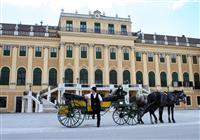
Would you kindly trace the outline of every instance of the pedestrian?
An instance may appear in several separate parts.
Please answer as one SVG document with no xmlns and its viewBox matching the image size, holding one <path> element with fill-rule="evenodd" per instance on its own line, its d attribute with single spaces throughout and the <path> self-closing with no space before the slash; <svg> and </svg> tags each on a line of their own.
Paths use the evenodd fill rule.
<svg viewBox="0 0 200 140">
<path fill-rule="evenodd" d="M 101 95 L 97 93 L 96 94 L 97 89 L 96 86 L 92 86 L 91 91 L 91 93 L 90 94 L 86 94 L 85 98 L 87 99 L 91 99 L 92 116 L 92 119 L 95 119 L 95 114 L 97 114 L 97 127 L 100 127 L 100 122 L 101 118 L 100 114 L 101 108 L 101 102 L 103 101 Z"/>
</svg>

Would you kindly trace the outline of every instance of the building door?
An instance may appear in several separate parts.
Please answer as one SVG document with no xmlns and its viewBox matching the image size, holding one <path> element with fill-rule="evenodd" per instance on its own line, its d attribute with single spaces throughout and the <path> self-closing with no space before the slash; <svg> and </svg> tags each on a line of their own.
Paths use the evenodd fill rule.
<svg viewBox="0 0 200 140">
<path fill-rule="evenodd" d="M 16 112 L 21 113 L 22 101 L 22 97 L 16 97 Z"/>
</svg>

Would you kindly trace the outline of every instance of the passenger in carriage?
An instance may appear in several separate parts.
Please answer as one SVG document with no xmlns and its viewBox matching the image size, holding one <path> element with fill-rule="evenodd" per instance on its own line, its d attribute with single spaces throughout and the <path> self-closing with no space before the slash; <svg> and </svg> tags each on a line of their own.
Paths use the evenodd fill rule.
<svg viewBox="0 0 200 140">
<path fill-rule="evenodd" d="M 86 94 L 85 97 L 87 99 L 91 99 L 91 107 L 93 111 L 92 114 L 92 118 L 95 119 L 95 114 L 97 114 L 97 127 L 100 127 L 100 122 L 101 118 L 100 113 L 101 107 L 101 103 L 103 100 L 100 94 L 96 93 L 97 88 L 94 86 L 91 88 L 91 92 L 90 94 Z"/>
</svg>

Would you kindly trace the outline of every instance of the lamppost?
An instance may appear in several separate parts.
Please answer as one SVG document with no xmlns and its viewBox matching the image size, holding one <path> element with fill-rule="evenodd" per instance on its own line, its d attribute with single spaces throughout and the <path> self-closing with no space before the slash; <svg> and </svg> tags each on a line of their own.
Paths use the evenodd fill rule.
<svg viewBox="0 0 200 140">
<path fill-rule="evenodd" d="M 76 94 L 79 95 L 80 95 L 79 90 L 79 78 L 77 77 L 76 79 L 77 83 L 77 87 Z"/>
<path fill-rule="evenodd" d="M 29 90 L 28 95 L 29 95 L 27 101 L 27 112 L 32 112 L 33 107 L 32 103 L 33 101 L 31 97 L 32 95 L 32 88 L 31 90 L 32 84 L 30 82 L 29 86 Z"/>
<path fill-rule="evenodd" d="M 31 87 L 32 89 L 32 84 L 30 82 L 29 86 L 29 90 L 32 91 L 32 90 Z"/>
<path fill-rule="evenodd" d="M 62 78 L 63 82 L 64 84 L 65 82 L 65 77 Z"/>
<path fill-rule="evenodd" d="M 76 78 L 77 82 L 78 85 L 79 83 L 79 78 Z"/>
</svg>

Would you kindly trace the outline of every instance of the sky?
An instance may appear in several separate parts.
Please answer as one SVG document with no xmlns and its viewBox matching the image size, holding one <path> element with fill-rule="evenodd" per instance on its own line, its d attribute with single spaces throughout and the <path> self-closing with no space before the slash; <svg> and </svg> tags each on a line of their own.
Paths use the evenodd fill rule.
<svg viewBox="0 0 200 140">
<path fill-rule="evenodd" d="M 27 24 L 40 24 L 40 21 L 43 21 L 43 25 L 57 26 L 61 9 L 64 9 L 64 12 L 69 13 L 75 13 L 76 10 L 80 14 L 87 14 L 91 11 L 99 10 L 107 16 L 111 16 L 115 17 L 116 13 L 120 17 L 126 17 L 131 16 L 132 26 L 132 31 L 135 32 L 141 30 L 143 33 L 168 35 L 179 36 L 185 35 L 187 37 L 200 38 L 200 0 L 0 0 L 0 23 Z"/>
</svg>

